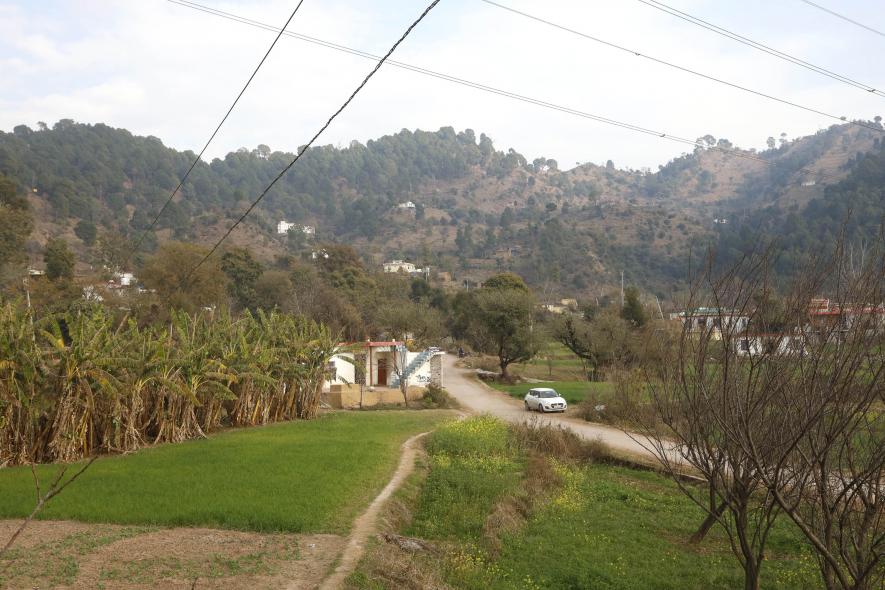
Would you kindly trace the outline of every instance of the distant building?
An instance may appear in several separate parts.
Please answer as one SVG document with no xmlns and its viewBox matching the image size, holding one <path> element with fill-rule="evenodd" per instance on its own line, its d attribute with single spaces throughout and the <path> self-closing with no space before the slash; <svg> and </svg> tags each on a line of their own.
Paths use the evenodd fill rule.
<svg viewBox="0 0 885 590">
<path fill-rule="evenodd" d="M 122 287 L 127 287 L 134 286 L 137 281 L 136 277 L 130 272 L 117 272 L 113 274 L 114 278 L 114 281 Z"/>
<path fill-rule="evenodd" d="M 803 187 L 811 187 L 816 185 L 816 181 L 814 180 L 808 180 L 810 181 L 805 181 L 801 183 L 802 188 Z"/>
<path fill-rule="evenodd" d="M 725 218 L 715 218 L 713 221 L 714 224 L 727 224 L 728 222 L 729 221 Z"/>
<path fill-rule="evenodd" d="M 277 235 L 283 235 L 287 234 L 289 230 L 293 228 L 297 224 L 288 222 L 286 221 L 282 220 L 278 222 L 277 229 Z"/>
<path fill-rule="evenodd" d="M 411 274 L 418 272 L 415 264 L 401 260 L 391 260 L 393 261 L 383 263 L 383 269 L 385 273 L 397 273 L 401 272 Z"/>
<path fill-rule="evenodd" d="M 306 235 L 315 235 L 315 227 L 308 225 L 302 225 L 293 222 L 291 223 L 284 220 L 278 221 L 277 230 L 277 235 L 286 235 L 290 230 L 297 229 Z"/>
<path fill-rule="evenodd" d="M 29 270 L 28 268 L 28 276 L 31 277 L 40 277 L 45 275 L 45 271 L 43 270 L 34 269 L 30 268 Z"/>
<path fill-rule="evenodd" d="M 749 323 L 749 317 L 734 311 L 725 309 L 700 307 L 694 310 L 669 314 L 671 320 L 682 322 L 690 332 L 702 332 L 712 330 L 720 334 L 723 327 L 733 333 L 741 333 L 746 331 Z"/>
<path fill-rule="evenodd" d="M 414 202 L 410 201 L 405 201 L 407 202 L 399 203 L 397 206 L 398 209 L 414 209 L 416 208 L 416 204 Z"/>
<path fill-rule="evenodd" d="M 779 356 L 802 356 L 805 352 L 805 336 L 801 334 L 743 334 L 736 342 L 736 353 L 741 356 L 759 356 L 764 355 Z"/>
</svg>

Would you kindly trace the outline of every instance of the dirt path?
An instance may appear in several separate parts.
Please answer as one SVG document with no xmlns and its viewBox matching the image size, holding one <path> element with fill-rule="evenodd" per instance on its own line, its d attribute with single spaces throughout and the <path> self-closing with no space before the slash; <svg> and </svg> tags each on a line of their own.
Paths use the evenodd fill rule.
<svg viewBox="0 0 885 590">
<path fill-rule="evenodd" d="M 336 590 L 342 587 L 344 581 L 354 570 L 364 554 L 366 543 L 371 536 L 377 533 L 377 523 L 378 517 L 384 504 L 414 470 L 417 453 L 417 441 L 428 433 L 422 433 L 409 438 L 403 445 L 400 460 L 396 470 L 387 485 L 371 503 L 364 513 L 355 520 L 350 534 L 347 539 L 345 547 L 339 558 L 337 567 L 323 582 L 319 587 L 320 590 Z M 287 590 L 293 590 L 302 586 L 290 586 Z"/>
<path fill-rule="evenodd" d="M 630 455 L 645 461 L 657 461 L 653 455 L 638 442 L 619 429 L 570 417 L 566 414 L 542 414 L 526 412 L 522 402 L 488 386 L 477 379 L 473 371 L 456 366 L 456 357 L 447 354 L 444 358 L 444 378 L 446 390 L 466 409 L 476 413 L 488 413 L 514 423 L 520 423 L 530 420 L 536 420 L 543 424 L 568 427 L 584 438 L 600 440 L 617 452 Z"/>
</svg>

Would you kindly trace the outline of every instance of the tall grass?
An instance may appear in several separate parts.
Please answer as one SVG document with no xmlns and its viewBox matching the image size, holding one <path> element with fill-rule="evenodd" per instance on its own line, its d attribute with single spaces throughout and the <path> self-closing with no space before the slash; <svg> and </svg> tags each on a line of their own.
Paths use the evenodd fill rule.
<svg viewBox="0 0 885 590">
<path fill-rule="evenodd" d="M 73 461 L 94 453 L 127 452 L 152 444 L 198 438 L 222 426 L 246 426 L 316 416 L 324 371 L 336 341 L 325 327 L 302 318 L 276 313 L 235 316 L 226 313 L 191 315 L 176 312 L 167 326 L 141 326 L 133 319 L 116 320 L 105 308 L 98 306 L 63 315 L 36 319 L 18 304 L 8 302 L 0 306 L 0 466 L 51 461 Z"/>
</svg>

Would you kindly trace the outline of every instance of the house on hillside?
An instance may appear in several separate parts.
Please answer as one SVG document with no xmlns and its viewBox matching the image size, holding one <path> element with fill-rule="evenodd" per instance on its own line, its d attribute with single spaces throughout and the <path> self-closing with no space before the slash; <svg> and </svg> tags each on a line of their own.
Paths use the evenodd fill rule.
<svg viewBox="0 0 885 590">
<path fill-rule="evenodd" d="M 111 281 L 122 287 L 126 287 L 135 286 L 137 280 L 133 273 L 129 272 L 114 272 L 113 275 L 113 280 Z"/>
<path fill-rule="evenodd" d="M 383 269 L 385 273 L 401 273 L 399 272 L 410 274 L 417 272 L 415 264 L 401 260 L 394 260 L 383 263 Z"/>
<path fill-rule="evenodd" d="M 416 209 L 416 204 L 412 201 L 408 201 L 397 204 L 396 208 L 403 210 L 412 210 Z"/>
<path fill-rule="evenodd" d="M 286 235 L 291 230 L 299 230 L 306 235 L 315 235 L 315 227 L 310 225 L 301 225 L 297 223 L 280 220 L 277 225 L 277 235 Z"/>
<path fill-rule="evenodd" d="M 383 271 L 386 273 L 403 273 L 412 276 L 422 275 L 429 276 L 431 269 L 429 266 L 422 268 L 418 267 L 413 263 L 397 259 L 383 263 Z"/>
</svg>

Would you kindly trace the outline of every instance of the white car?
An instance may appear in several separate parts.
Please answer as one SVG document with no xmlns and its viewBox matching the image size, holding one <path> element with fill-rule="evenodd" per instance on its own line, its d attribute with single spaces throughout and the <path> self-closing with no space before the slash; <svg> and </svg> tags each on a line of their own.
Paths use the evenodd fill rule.
<svg viewBox="0 0 885 590">
<path fill-rule="evenodd" d="M 525 395 L 524 402 L 526 411 L 536 410 L 540 412 L 564 412 L 567 408 L 567 402 L 554 389 L 548 388 L 533 388 Z"/>
</svg>

